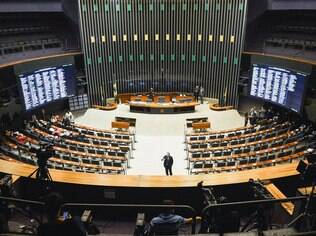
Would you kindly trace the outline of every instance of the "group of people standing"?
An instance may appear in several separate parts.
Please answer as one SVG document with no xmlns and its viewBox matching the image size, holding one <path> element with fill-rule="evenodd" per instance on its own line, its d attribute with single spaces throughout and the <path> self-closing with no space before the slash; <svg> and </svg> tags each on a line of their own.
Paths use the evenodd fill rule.
<svg viewBox="0 0 316 236">
<path fill-rule="evenodd" d="M 203 103 L 203 99 L 205 95 L 205 91 L 203 87 L 198 85 L 197 85 L 194 90 L 194 94 L 195 100 L 197 103 L 200 98 L 200 101 L 202 105 Z"/>
<path fill-rule="evenodd" d="M 250 111 L 245 113 L 245 121 L 244 126 L 246 127 L 250 122 L 250 125 L 254 125 L 259 121 L 268 117 L 266 116 L 267 112 L 264 108 L 263 106 L 259 109 L 261 110 L 257 110 L 255 106 L 251 108 Z"/>
</svg>

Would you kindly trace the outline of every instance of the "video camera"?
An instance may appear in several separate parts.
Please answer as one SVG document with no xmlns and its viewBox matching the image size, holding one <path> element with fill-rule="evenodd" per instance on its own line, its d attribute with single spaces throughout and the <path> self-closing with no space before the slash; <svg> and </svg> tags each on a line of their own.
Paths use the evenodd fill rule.
<svg viewBox="0 0 316 236">
<path fill-rule="evenodd" d="M 46 168 L 48 159 L 55 155 L 55 151 L 53 149 L 54 143 L 52 142 L 48 143 L 41 143 L 40 146 L 41 146 L 39 150 L 36 152 L 37 158 L 37 163 L 40 169 L 41 168 Z"/>
<path fill-rule="evenodd" d="M 308 181 L 315 181 L 316 179 L 316 152 L 314 149 L 310 148 L 305 152 L 305 157 L 307 161 L 308 162 L 301 160 L 299 163 L 296 169 L 301 175 L 302 179 Z"/>
<path fill-rule="evenodd" d="M 251 178 L 250 178 L 248 182 L 250 185 L 253 191 L 253 194 L 256 199 L 261 200 L 268 199 L 272 199 L 273 197 L 267 190 L 262 182 L 258 179 L 259 180 L 255 180 Z"/>
</svg>

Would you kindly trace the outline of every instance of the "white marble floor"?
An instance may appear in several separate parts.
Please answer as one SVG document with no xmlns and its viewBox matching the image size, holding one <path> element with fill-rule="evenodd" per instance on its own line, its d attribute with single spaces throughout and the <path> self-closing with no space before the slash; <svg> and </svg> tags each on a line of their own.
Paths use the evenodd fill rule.
<svg viewBox="0 0 316 236">
<path fill-rule="evenodd" d="M 164 170 L 161 159 L 166 152 L 170 152 L 174 159 L 173 171 L 175 175 L 188 175 L 187 167 L 186 154 L 184 148 L 184 130 L 186 118 L 203 117 L 208 117 L 213 130 L 218 130 L 239 127 L 243 125 L 244 118 L 235 110 L 216 112 L 209 109 L 207 104 L 196 106 L 196 113 L 178 114 L 152 114 L 130 113 L 128 106 L 123 104 L 113 111 L 104 111 L 93 109 L 89 109 L 84 112 L 74 114 L 76 123 L 87 125 L 98 128 L 103 128 L 110 129 L 111 123 L 115 118 L 115 116 L 123 116 L 137 119 L 136 128 L 136 139 L 137 141 L 133 155 L 134 157 L 130 163 L 131 168 L 128 169 L 127 174 L 132 175 L 164 175 Z"/>
</svg>

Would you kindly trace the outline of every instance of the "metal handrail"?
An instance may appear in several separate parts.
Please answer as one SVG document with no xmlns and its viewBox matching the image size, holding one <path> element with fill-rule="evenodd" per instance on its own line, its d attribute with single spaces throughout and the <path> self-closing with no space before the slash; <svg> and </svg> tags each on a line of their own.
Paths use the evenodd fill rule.
<svg viewBox="0 0 316 236">
<path fill-rule="evenodd" d="M 44 202 L 36 201 L 22 199 L 9 197 L 4 197 L 0 196 L 0 200 L 5 200 L 7 201 L 20 203 L 24 203 L 32 205 L 37 205 L 44 206 L 45 204 Z"/>
<path fill-rule="evenodd" d="M 234 206 L 251 205 L 266 204 L 277 203 L 293 201 L 298 201 L 305 200 L 309 197 L 305 196 L 296 196 L 298 197 L 293 197 L 278 199 L 269 199 L 261 200 L 245 201 L 239 202 L 221 203 L 217 204 L 209 205 L 202 209 L 201 216 L 204 217 L 206 212 L 210 209 L 212 208 L 216 208 L 230 206 Z"/>
<path fill-rule="evenodd" d="M 196 230 L 196 221 L 197 213 L 195 209 L 190 206 L 186 205 L 160 205 L 140 204 L 97 204 L 77 203 L 66 203 L 61 206 L 61 209 L 69 207 L 113 207 L 132 208 L 164 208 L 181 209 L 185 209 L 189 210 L 192 216 L 191 233 L 194 234 L 195 234 Z"/>
<path fill-rule="evenodd" d="M 221 203 L 209 205 L 204 208 L 203 209 L 201 213 L 202 218 L 205 219 L 207 218 L 206 213 L 217 208 L 228 207 L 244 206 L 259 205 L 265 205 L 285 202 L 296 201 L 300 201 L 305 200 L 309 197 L 307 196 L 299 196 L 295 197 L 291 197 L 279 199 L 272 199 L 256 200 L 239 202 Z"/>
<path fill-rule="evenodd" d="M 37 221 L 37 223 L 42 224 L 43 222 L 44 208 L 45 204 L 44 202 L 28 200 L 16 198 L 10 197 L 6 197 L 0 196 L 0 201 L 4 201 L 16 203 L 27 205 L 31 205 L 35 206 L 40 207 L 40 218 L 38 219 L 37 217 L 33 216 L 32 217 L 32 213 L 26 211 L 28 215 L 25 215 L 25 212 L 19 208 L 16 208 L 20 213 L 21 214 L 27 217 L 31 217 Z"/>
</svg>

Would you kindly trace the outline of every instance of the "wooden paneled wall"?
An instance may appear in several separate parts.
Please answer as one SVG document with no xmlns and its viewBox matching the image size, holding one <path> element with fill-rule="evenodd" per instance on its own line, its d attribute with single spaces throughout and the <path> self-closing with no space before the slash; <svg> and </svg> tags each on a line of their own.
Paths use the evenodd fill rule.
<svg viewBox="0 0 316 236">
<path fill-rule="evenodd" d="M 113 86 L 117 88 L 117 93 L 138 92 L 146 92 L 152 87 L 157 91 L 175 91 L 192 92 L 196 84 L 205 87 L 205 96 L 219 99 L 223 105 L 237 105 L 237 85 L 241 54 L 243 47 L 245 20 L 247 8 L 247 0 L 150 0 L 146 1 L 136 0 L 79 0 L 82 42 L 85 58 L 90 104 L 104 104 L 105 98 L 114 96 Z"/>
</svg>

